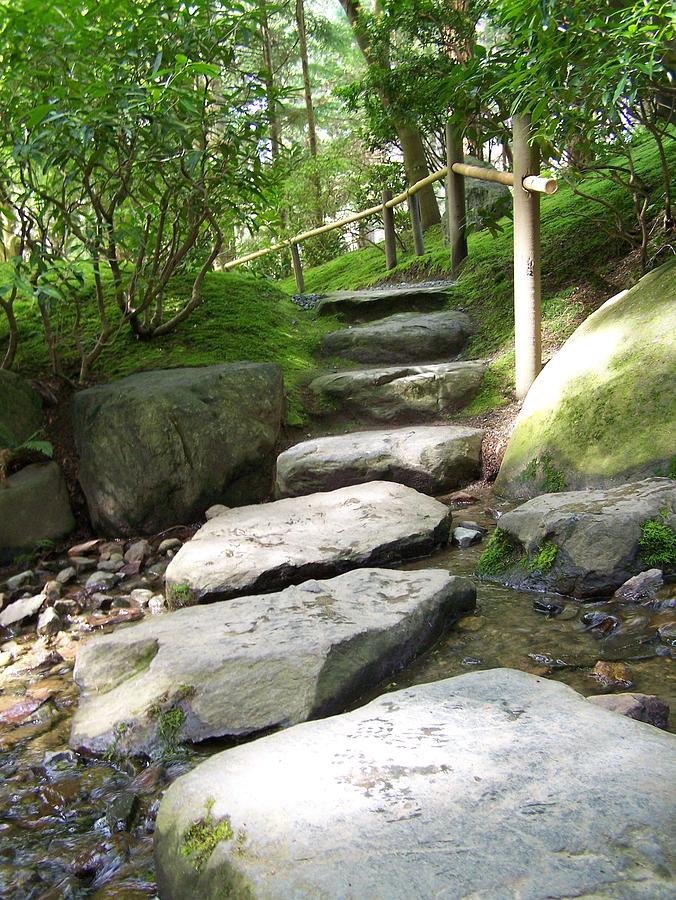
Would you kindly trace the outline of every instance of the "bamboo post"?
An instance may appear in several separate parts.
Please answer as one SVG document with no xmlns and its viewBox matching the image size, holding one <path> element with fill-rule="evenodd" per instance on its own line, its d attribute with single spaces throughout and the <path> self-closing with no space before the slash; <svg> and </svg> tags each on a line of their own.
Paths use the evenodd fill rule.
<svg viewBox="0 0 676 900">
<path fill-rule="evenodd" d="M 295 277 L 298 294 L 304 294 L 304 278 L 302 270 L 302 265 L 298 245 L 295 241 L 291 245 L 291 249 L 292 265 Z"/>
<path fill-rule="evenodd" d="M 408 201 L 413 238 L 414 247 L 416 256 L 423 256 L 425 252 L 423 231 L 420 212 L 419 199 L 417 194 L 411 194 Z"/>
<path fill-rule="evenodd" d="M 383 203 L 382 211 L 385 235 L 385 244 L 386 266 L 388 270 L 394 269 L 397 263 L 396 248 L 396 239 L 394 223 L 394 213 L 393 208 L 387 205 L 392 198 L 392 191 L 386 188 L 382 193 Z"/>
<path fill-rule="evenodd" d="M 513 123 L 513 164 L 514 186 L 513 210 L 514 216 L 514 308 L 515 326 L 515 376 L 517 397 L 524 398 L 541 369 L 541 324 L 540 241 L 540 193 L 525 189 L 524 180 L 532 175 L 539 176 L 539 152 L 537 147 L 529 145 L 530 129 L 530 116 L 514 116 Z"/>
<path fill-rule="evenodd" d="M 449 241 L 451 251 L 452 275 L 456 276 L 460 263 L 467 257 L 466 220 L 466 208 L 464 176 L 453 170 L 454 164 L 463 164 L 463 157 L 462 138 L 457 129 L 449 120 L 446 124 L 446 145 L 447 165 L 446 188 L 446 201 L 448 221 Z"/>
</svg>

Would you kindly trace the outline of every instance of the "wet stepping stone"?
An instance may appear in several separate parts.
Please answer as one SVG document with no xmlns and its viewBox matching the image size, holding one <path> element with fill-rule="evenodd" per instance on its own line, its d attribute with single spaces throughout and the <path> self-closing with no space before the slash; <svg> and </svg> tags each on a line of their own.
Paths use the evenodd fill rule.
<svg viewBox="0 0 676 900">
<path fill-rule="evenodd" d="M 401 363 L 432 362 L 438 360 L 449 360 L 461 352 L 473 331 L 471 320 L 462 312 L 449 310 L 424 314 L 404 313 L 366 324 L 329 333 L 323 337 L 320 348 L 323 355 L 341 357 L 363 363 Z"/>
<path fill-rule="evenodd" d="M 597 707 L 566 686 L 509 669 L 493 669 L 390 693 L 352 712 L 303 725 L 215 755 L 172 784 L 162 799 L 155 832 L 155 855 L 159 893 L 164 900 L 215 896 L 215 884 L 228 896 L 256 898 L 454 898 L 673 897 L 674 853 L 670 840 L 676 808 L 673 792 L 663 789 L 676 778 L 675 736 Z M 214 838 L 208 843 L 193 840 L 205 832 Z M 645 760 L 659 760 L 659 767 L 646 765 Z"/>
<path fill-rule="evenodd" d="M 331 293 L 319 302 L 316 308 L 318 315 L 338 315 L 349 321 L 368 321 L 394 313 L 415 311 L 424 312 L 444 308 L 447 302 L 450 285 L 442 284 L 433 286 L 417 285 L 398 287 L 379 288 L 356 291 L 340 291 Z"/>
<path fill-rule="evenodd" d="M 318 377 L 310 383 L 310 390 L 317 400 L 324 401 L 324 409 L 320 410 L 328 414 L 332 405 L 361 421 L 404 422 L 410 423 L 434 420 L 458 411 L 468 404 L 480 390 L 487 366 L 482 360 L 431 365 L 406 365 L 391 367 L 352 370 Z"/>
<path fill-rule="evenodd" d="M 249 597 L 173 612 L 86 643 L 79 652 L 74 676 L 83 694 L 72 725 L 71 746 L 81 751 L 104 753 L 114 746 L 115 753 L 156 755 L 168 749 L 163 744 L 225 736 L 239 736 L 290 725 L 345 709 L 346 704 L 394 673 L 444 632 L 450 623 L 475 607 L 475 589 L 470 581 L 436 569 L 405 572 L 363 568 L 326 581 L 312 581 L 274 593 Z"/>
<path fill-rule="evenodd" d="M 281 454 L 277 461 L 277 491 L 280 496 L 295 496 L 378 480 L 399 482 L 427 494 L 440 494 L 481 475 L 481 449 L 483 434 L 482 430 L 460 426 L 413 426 L 396 429 L 358 432 L 350 434 L 318 438 L 295 445 Z"/>
<path fill-rule="evenodd" d="M 312 578 L 325 577 L 359 567 L 392 563 L 408 558 L 424 556 L 448 541 L 451 518 L 449 507 L 408 487 L 378 481 L 304 497 L 283 499 L 272 503 L 232 509 L 209 520 L 171 561 L 166 572 L 167 596 L 173 604 L 208 599 L 223 599 L 243 594 L 274 590 Z"/>
</svg>

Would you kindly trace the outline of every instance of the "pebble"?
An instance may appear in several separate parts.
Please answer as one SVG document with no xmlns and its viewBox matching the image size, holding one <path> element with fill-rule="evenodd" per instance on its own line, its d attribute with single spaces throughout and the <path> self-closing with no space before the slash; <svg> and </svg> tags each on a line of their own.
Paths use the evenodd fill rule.
<svg viewBox="0 0 676 900">
<path fill-rule="evenodd" d="M 6 584 L 7 588 L 10 593 L 21 589 L 36 582 L 36 578 L 35 573 L 31 570 L 26 570 L 7 579 Z"/>
<path fill-rule="evenodd" d="M 63 622 L 53 607 L 48 607 L 39 615 L 37 626 L 37 631 L 39 635 L 54 635 L 63 628 Z"/>
<path fill-rule="evenodd" d="M 147 606 L 150 600 L 153 596 L 153 592 L 151 590 L 138 588 L 131 591 L 130 598 L 132 602 L 137 604 L 142 607 Z"/>
<path fill-rule="evenodd" d="M 44 596 L 41 594 L 30 597 L 24 597 L 8 605 L 0 614 L 0 625 L 7 627 L 11 625 L 17 624 L 37 614 L 38 611 L 44 602 Z"/>
<path fill-rule="evenodd" d="M 205 519 L 209 520 L 226 512 L 231 508 L 221 504 L 214 504 L 206 510 L 205 515 Z"/>
<path fill-rule="evenodd" d="M 62 584 L 56 580 L 52 580 L 47 582 L 43 588 L 42 593 L 48 604 L 53 605 L 53 603 L 61 597 L 62 591 Z"/>
<path fill-rule="evenodd" d="M 86 556 L 89 552 L 94 550 L 100 546 L 103 542 L 102 539 L 92 539 L 85 542 L 72 546 L 68 551 L 68 557 L 77 557 Z"/>
<path fill-rule="evenodd" d="M 99 590 L 108 590 L 115 586 L 121 579 L 117 573 L 114 573 L 97 570 L 87 579 L 86 586 L 87 589 L 96 588 Z"/>
<path fill-rule="evenodd" d="M 150 556 L 151 550 L 149 542 L 144 539 L 142 539 L 131 544 L 124 555 L 125 562 L 132 564 L 142 565 L 145 560 Z"/>
<path fill-rule="evenodd" d="M 119 555 L 117 555 L 105 560 L 99 561 L 98 566 L 98 571 L 102 572 L 115 573 L 119 572 L 124 567 L 125 563 L 123 557 Z"/>
<path fill-rule="evenodd" d="M 146 570 L 149 575 L 157 577 L 163 576 L 169 564 L 169 560 L 163 560 L 155 563 Z"/>
<path fill-rule="evenodd" d="M 59 616 L 69 616 L 76 615 L 79 610 L 79 606 L 76 601 L 70 598 L 60 598 L 53 604 L 53 608 Z"/>
<path fill-rule="evenodd" d="M 627 666 L 621 662 L 612 662 L 599 660 L 591 671 L 590 676 L 595 678 L 603 687 L 631 687 L 632 685 Z"/>
<path fill-rule="evenodd" d="M 305 310 L 310 310 L 315 308 L 321 299 L 323 299 L 326 295 L 324 294 L 311 293 L 307 294 L 296 294 L 292 295 L 291 300 L 294 304 Z"/>
<path fill-rule="evenodd" d="M 64 568 L 59 571 L 56 577 L 56 581 L 61 585 L 65 585 L 72 581 L 76 577 L 77 573 L 76 568 L 71 565 Z"/>
<path fill-rule="evenodd" d="M 125 791 L 121 793 L 108 804 L 106 811 L 106 821 L 112 833 L 130 830 L 138 808 L 138 796 L 134 793 Z"/>
<path fill-rule="evenodd" d="M 467 547 L 482 540 L 482 532 L 478 530 L 464 527 L 456 527 L 453 531 L 453 542 L 459 545 L 461 549 L 467 548 Z"/>
<path fill-rule="evenodd" d="M 591 702 L 606 709 L 662 729 L 667 729 L 670 707 L 666 702 L 657 696 L 638 693 L 620 693 L 616 694 L 590 696 L 586 698 Z"/>
<path fill-rule="evenodd" d="M 613 596 L 615 600 L 625 603 L 637 603 L 641 601 L 653 599 L 657 591 L 663 585 L 663 574 L 661 570 L 655 568 L 644 571 L 629 579 L 619 588 L 615 592 Z"/>
<path fill-rule="evenodd" d="M 166 602 L 164 596 L 160 594 L 152 596 L 148 602 L 148 608 L 151 614 L 156 614 L 160 613 L 164 611 L 166 607 Z"/>
<path fill-rule="evenodd" d="M 42 763 L 43 767 L 49 771 L 58 770 L 64 768 L 76 766 L 78 762 L 77 754 L 71 750 L 63 750 L 52 751 L 45 753 Z"/>
<path fill-rule="evenodd" d="M 78 574 L 93 570 L 96 568 L 96 560 L 88 557 L 73 556 L 71 559 L 71 564 L 75 567 L 77 575 Z"/>
<path fill-rule="evenodd" d="M 161 542 L 159 546 L 157 551 L 159 555 L 165 555 L 168 551 L 175 550 L 181 547 L 182 543 L 179 539 L 175 538 L 167 538 Z M 208 519 L 208 513 L 207 516 Z"/>
</svg>

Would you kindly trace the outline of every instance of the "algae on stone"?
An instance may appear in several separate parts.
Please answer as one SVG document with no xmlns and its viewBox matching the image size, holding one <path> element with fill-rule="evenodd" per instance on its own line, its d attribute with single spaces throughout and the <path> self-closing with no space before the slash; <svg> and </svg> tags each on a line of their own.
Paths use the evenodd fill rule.
<svg viewBox="0 0 676 900">
<path fill-rule="evenodd" d="M 512 433 L 496 484 L 496 490 L 503 495 L 523 500 L 542 493 L 590 487 L 607 487 L 669 472 L 673 459 L 673 436 L 676 429 L 676 304 L 676 258 L 642 278 L 630 291 L 609 300 L 583 323 L 539 375 L 527 397 Z"/>
</svg>

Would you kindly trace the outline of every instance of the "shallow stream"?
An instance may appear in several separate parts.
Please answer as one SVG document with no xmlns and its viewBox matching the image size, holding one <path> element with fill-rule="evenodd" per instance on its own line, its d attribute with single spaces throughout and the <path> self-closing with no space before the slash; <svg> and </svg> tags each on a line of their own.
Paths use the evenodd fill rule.
<svg viewBox="0 0 676 900">
<path fill-rule="evenodd" d="M 26 670 L 26 676 L 3 686 L 3 696 L 14 695 L 37 707 L 33 716 L 19 725 L 6 720 L 0 727 L 0 897 L 51 900 L 88 897 L 121 900 L 156 896 L 152 859 L 152 836 L 159 799 L 167 784 L 224 745 L 213 743 L 149 766 L 77 759 L 67 748 L 70 718 L 77 700 L 70 659 L 54 661 L 33 636 L 16 639 L 33 645 L 26 655 L 42 653 L 43 663 Z M 671 647 L 657 639 L 656 626 L 674 618 L 674 610 L 653 610 L 640 606 L 619 607 L 612 603 L 582 603 L 552 595 L 513 591 L 491 583 L 478 582 L 477 614 L 464 618 L 430 652 L 393 678 L 385 687 L 387 691 L 484 668 L 510 666 L 563 681 L 585 695 L 627 690 L 626 686 L 605 687 L 589 673 L 599 660 L 625 663 L 632 690 L 659 695 L 675 708 L 676 686 Z M 445 568 L 456 574 L 471 575 L 482 548 L 481 544 L 464 550 L 449 546 L 430 558 L 407 564 L 405 568 Z M 489 510 L 492 499 L 488 494 L 479 504 L 454 512 L 454 521 L 471 520 L 492 528 L 496 520 Z M 581 617 L 589 611 L 612 615 L 617 620 L 609 631 L 583 622 Z M 552 616 L 535 610 L 534 603 L 551 605 L 558 614 Z M 662 601 L 676 595 L 675 585 L 662 590 Z M 67 750 L 63 755 L 45 764 L 46 753 Z M 384 689 L 382 685 L 361 703 Z M 603 623 L 605 614 L 594 619 Z"/>
</svg>

